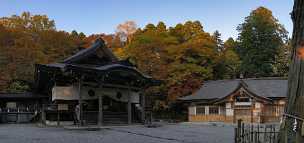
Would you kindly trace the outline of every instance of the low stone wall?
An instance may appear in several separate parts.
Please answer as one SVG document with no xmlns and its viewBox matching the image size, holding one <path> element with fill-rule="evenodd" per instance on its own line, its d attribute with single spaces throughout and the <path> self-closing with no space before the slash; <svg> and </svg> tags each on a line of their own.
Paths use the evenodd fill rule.
<svg viewBox="0 0 304 143">
<path fill-rule="evenodd" d="M 189 115 L 188 118 L 189 121 L 194 122 L 223 122 L 232 123 L 233 121 L 233 116 L 217 115 Z"/>
<path fill-rule="evenodd" d="M 267 123 L 268 121 L 268 123 L 275 122 L 280 122 L 281 117 L 279 116 L 261 116 L 262 121 L 263 123 Z"/>
<path fill-rule="evenodd" d="M 188 117 L 188 121 L 193 122 L 221 122 L 232 123 L 234 122 L 234 118 L 233 116 L 217 115 L 189 115 Z M 280 121 L 280 117 L 278 116 L 260 116 L 262 117 L 256 116 L 252 116 L 254 117 L 248 116 L 236 116 L 235 119 L 236 122 L 239 118 L 240 119 L 245 123 L 249 123 L 253 122 L 254 123 L 265 123 L 278 122 Z"/>
<path fill-rule="evenodd" d="M 259 118 L 258 116 L 253 116 L 253 117 L 250 115 L 238 115 L 236 116 L 235 117 L 235 121 L 239 120 L 240 119 L 243 121 L 241 122 L 247 123 L 251 123 L 252 122 L 256 123 L 260 123 Z"/>
</svg>

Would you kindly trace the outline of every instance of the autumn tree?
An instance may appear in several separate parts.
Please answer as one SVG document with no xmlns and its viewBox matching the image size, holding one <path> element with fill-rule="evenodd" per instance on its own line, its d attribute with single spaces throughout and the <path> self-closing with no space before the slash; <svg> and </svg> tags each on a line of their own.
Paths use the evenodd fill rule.
<svg viewBox="0 0 304 143">
<path fill-rule="evenodd" d="M 79 37 L 75 37 L 71 34 L 67 32 L 61 31 L 57 31 L 55 27 L 55 22 L 51 20 L 45 15 L 32 15 L 28 12 L 23 12 L 20 16 L 14 15 L 10 17 L 6 17 L 0 18 L 0 52 L 0 71 L 1 75 L 0 77 L 1 81 L 0 90 L 5 90 L 14 92 L 26 90 L 29 90 L 30 86 L 33 81 L 34 74 L 35 64 L 40 63 L 49 63 L 57 61 L 60 61 L 74 53 L 78 51 Z"/>
<path fill-rule="evenodd" d="M 245 18 L 244 23 L 240 24 L 237 29 L 240 33 L 238 38 L 239 46 L 239 51 L 240 57 L 242 61 L 241 68 L 241 72 L 243 72 L 246 77 L 253 77 L 270 76 L 274 75 L 274 64 L 277 56 L 279 52 L 280 47 L 284 46 L 284 43 L 286 43 L 287 37 L 287 32 L 283 26 L 279 23 L 277 19 L 273 16 L 271 11 L 264 7 L 259 7 L 251 12 L 249 16 Z"/>
<path fill-rule="evenodd" d="M 212 79 L 213 75 L 213 67 L 215 60 L 217 57 L 216 48 L 217 44 L 215 39 L 210 34 L 203 31 L 203 26 L 197 21 L 188 21 L 183 24 L 178 24 L 174 27 L 167 28 L 163 22 L 159 22 L 157 25 L 151 24 L 147 24 L 144 29 L 139 29 L 134 33 L 133 38 L 130 43 L 126 45 L 125 52 L 130 60 L 136 64 L 140 70 L 147 74 L 152 75 L 154 78 L 161 79 L 166 82 L 161 86 L 157 92 L 167 96 L 167 102 L 174 102 L 180 97 L 190 94 L 201 86 L 203 80 Z"/>
<path fill-rule="evenodd" d="M 133 21 L 127 21 L 123 23 L 118 25 L 116 31 L 116 35 L 119 35 L 119 38 L 122 40 L 120 41 L 129 42 L 132 40 L 132 34 L 136 32 L 137 28 L 137 26 L 135 22 Z"/>
<path fill-rule="evenodd" d="M 30 30 L 34 31 L 49 30 L 55 30 L 55 24 L 54 20 L 49 20 L 49 18 L 45 15 L 32 15 L 28 12 L 23 12 L 20 16 L 16 15 L 12 15 L 11 17 L 6 17 L 0 18 L 0 23 L 7 28 L 9 28 L 19 30 Z"/>
</svg>

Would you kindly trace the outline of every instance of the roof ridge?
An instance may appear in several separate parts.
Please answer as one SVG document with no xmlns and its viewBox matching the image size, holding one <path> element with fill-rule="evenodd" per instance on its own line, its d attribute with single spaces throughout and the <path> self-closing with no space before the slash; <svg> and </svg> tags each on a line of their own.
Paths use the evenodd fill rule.
<svg viewBox="0 0 304 143">
<path fill-rule="evenodd" d="M 286 80 L 289 78 L 287 77 L 260 77 L 258 78 L 247 78 L 242 80 Z"/>
<path fill-rule="evenodd" d="M 288 77 L 254 77 L 252 78 L 245 78 L 241 79 L 241 78 L 230 79 L 226 79 L 214 80 L 209 80 L 203 82 L 205 83 L 217 81 L 234 81 L 249 80 L 272 80 L 270 79 L 277 80 L 288 79 Z"/>
<path fill-rule="evenodd" d="M 240 81 L 242 79 L 223 79 L 219 80 L 208 80 L 203 82 L 203 83 L 214 82 L 227 81 Z"/>
</svg>

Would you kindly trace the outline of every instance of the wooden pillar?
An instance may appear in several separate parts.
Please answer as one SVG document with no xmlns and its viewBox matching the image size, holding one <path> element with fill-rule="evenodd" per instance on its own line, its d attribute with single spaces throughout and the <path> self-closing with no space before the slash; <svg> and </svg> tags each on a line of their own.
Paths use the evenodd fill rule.
<svg viewBox="0 0 304 143">
<path fill-rule="evenodd" d="M 142 91 L 140 97 L 141 95 L 141 119 L 143 124 L 145 124 L 145 113 L 146 115 L 145 111 L 145 108 L 146 104 L 145 106 L 146 99 L 145 98 L 144 91 Z"/>
<path fill-rule="evenodd" d="M 57 126 L 60 126 L 60 114 L 58 106 L 58 103 L 57 105 Z"/>
<path fill-rule="evenodd" d="M 82 77 L 80 79 L 79 77 L 78 86 L 79 102 L 79 110 L 80 114 L 79 112 L 80 116 L 80 121 L 79 121 L 81 126 L 83 126 L 83 102 L 81 94 L 82 81 Z"/>
<path fill-rule="evenodd" d="M 41 117 L 41 121 L 44 126 L 46 123 L 46 116 L 45 109 L 46 111 L 46 106 L 44 103 L 42 106 Z"/>
<path fill-rule="evenodd" d="M 127 93 L 128 91 L 128 102 L 127 107 L 128 105 L 127 109 L 128 107 L 128 124 L 131 124 L 132 122 L 132 108 L 131 104 L 132 106 L 131 101 L 131 92 L 129 87 Z"/>
<path fill-rule="evenodd" d="M 99 98 L 99 108 L 98 121 L 98 125 L 101 126 L 103 125 L 103 95 L 100 95 Z"/>
</svg>

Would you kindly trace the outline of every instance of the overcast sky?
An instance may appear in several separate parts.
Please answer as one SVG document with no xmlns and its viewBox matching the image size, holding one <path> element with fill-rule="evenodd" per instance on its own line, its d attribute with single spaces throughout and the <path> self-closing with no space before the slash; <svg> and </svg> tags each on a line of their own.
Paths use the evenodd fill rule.
<svg viewBox="0 0 304 143">
<path fill-rule="evenodd" d="M 25 11 L 35 14 L 45 14 L 49 16 L 49 18 L 55 20 L 57 29 L 69 31 L 75 30 L 79 32 L 83 32 L 87 35 L 95 33 L 114 33 L 117 25 L 131 19 L 136 22 L 140 28 L 149 23 L 157 24 L 159 20 L 165 22 L 167 26 L 173 26 L 178 23 L 183 23 L 189 20 L 199 20 L 202 24 L 206 32 L 213 32 L 219 30 L 224 40 L 230 37 L 236 38 L 237 34 L 236 27 L 243 22 L 245 17 L 249 15 L 250 12 L 260 6 L 263 6 L 273 11 L 273 15 L 280 21 L 291 34 L 292 30 L 292 22 L 290 18 L 290 12 L 292 11 L 293 1 L 291 0 L 0 0 L 0 17 L 9 16 L 16 14 L 18 15 Z"/>
</svg>

